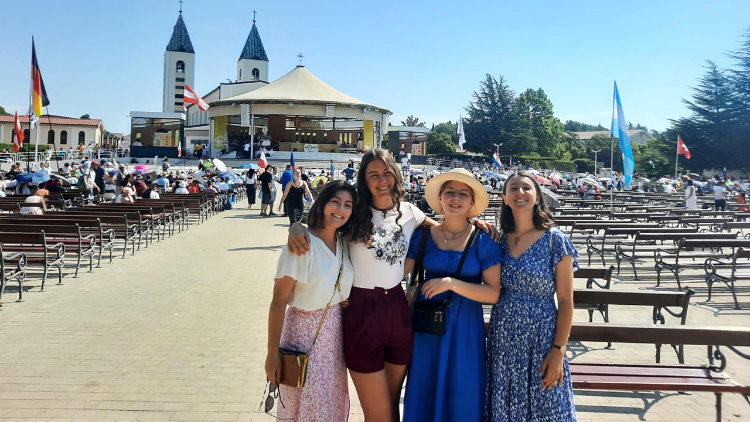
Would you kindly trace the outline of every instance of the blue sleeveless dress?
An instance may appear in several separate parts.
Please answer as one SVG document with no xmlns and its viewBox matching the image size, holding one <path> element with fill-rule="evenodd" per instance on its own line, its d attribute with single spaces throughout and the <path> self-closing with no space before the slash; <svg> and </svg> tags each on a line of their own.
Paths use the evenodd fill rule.
<svg viewBox="0 0 750 422">
<path fill-rule="evenodd" d="M 547 354 L 551 348 L 555 338 L 557 309 L 553 298 L 556 290 L 554 268 L 565 256 L 572 256 L 574 271 L 578 268 L 578 253 L 569 237 L 557 228 L 552 228 L 546 232 L 517 259 L 510 254 L 507 244 L 507 236 L 503 236 L 500 246 L 503 261 L 500 299 L 492 308 L 487 345 L 487 372 L 484 420 L 490 422 L 567 422 L 576 420 L 572 386 L 567 358 L 564 359 L 564 384 L 545 391 L 541 384 L 540 369 Z"/>
<path fill-rule="evenodd" d="M 446 331 L 444 335 L 414 333 L 414 346 L 411 366 L 407 380 L 403 422 L 476 421 L 481 421 L 484 407 L 485 366 L 485 332 L 482 304 L 454 293 L 451 303 L 446 312 Z M 474 283 L 482 283 L 482 271 L 501 262 L 500 248 L 490 235 L 480 231 L 468 252 L 460 276 L 455 274 L 462 252 L 441 250 L 433 240 L 428 230 L 428 240 L 426 245 L 424 263 L 426 281 L 438 277 L 454 276 L 463 281 Z M 416 260 L 423 230 L 419 228 L 412 237 L 407 256 Z M 429 301 L 443 301 L 449 293 L 444 292 Z M 418 301 L 428 300 L 420 292 Z"/>
</svg>

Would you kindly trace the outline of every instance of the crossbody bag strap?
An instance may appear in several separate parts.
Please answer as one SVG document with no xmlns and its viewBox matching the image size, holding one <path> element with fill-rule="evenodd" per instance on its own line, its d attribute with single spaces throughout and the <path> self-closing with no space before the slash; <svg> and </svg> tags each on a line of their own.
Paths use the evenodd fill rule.
<svg viewBox="0 0 750 422">
<path fill-rule="evenodd" d="M 327 304 L 325 308 L 324 312 L 319 323 L 314 336 L 312 342 L 308 356 L 316 342 L 317 338 L 319 334 L 326 316 L 337 290 L 340 291 L 340 284 L 343 273 L 344 265 L 344 259 L 346 259 L 346 255 L 343 249 L 343 241 L 342 244 L 342 257 L 339 271 L 337 280 L 331 298 Z"/>
</svg>

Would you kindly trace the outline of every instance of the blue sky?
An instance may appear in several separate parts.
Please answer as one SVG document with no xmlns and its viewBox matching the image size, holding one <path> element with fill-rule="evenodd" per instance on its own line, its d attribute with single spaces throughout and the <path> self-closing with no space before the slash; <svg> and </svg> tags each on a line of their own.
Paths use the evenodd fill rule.
<svg viewBox="0 0 750 422">
<path fill-rule="evenodd" d="M 726 68 L 732 65 L 725 53 L 738 47 L 741 35 L 750 25 L 750 0 L 632 0 L 617 2 L 568 0 L 484 1 L 289 1 L 184 0 L 184 18 L 196 52 L 196 91 L 205 94 L 227 78 L 236 79 L 236 62 L 252 25 L 252 10 L 258 10 L 257 25 L 270 61 L 271 81 L 295 67 L 300 51 L 309 70 L 340 91 L 393 111 L 392 124 L 412 114 L 429 123 L 456 120 L 487 73 L 504 76 L 515 92 L 542 87 L 554 104 L 555 114 L 563 121 L 570 119 L 608 126 L 611 118 L 613 80 L 617 80 L 627 120 L 660 130 L 669 126 L 668 119 L 688 115 L 680 99 L 689 97 L 707 58 Z M 11 112 L 28 108 L 30 48 L 32 28 L 52 114 L 77 117 L 85 113 L 103 120 L 107 130 L 129 133 L 129 111 L 161 111 L 163 54 L 178 15 L 177 0 L 39 0 L 32 3 L 3 1 L 0 94 L 0 104 Z"/>
</svg>

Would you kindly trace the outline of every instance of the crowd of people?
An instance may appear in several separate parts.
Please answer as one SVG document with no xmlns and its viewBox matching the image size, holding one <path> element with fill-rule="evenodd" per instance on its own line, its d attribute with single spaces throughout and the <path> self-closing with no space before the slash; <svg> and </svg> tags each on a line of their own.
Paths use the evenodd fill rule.
<svg viewBox="0 0 750 422">
<path fill-rule="evenodd" d="M 399 409 L 401 389 L 410 365 L 404 404 L 404 421 L 461 420 L 522 421 L 530 420 L 575 421 L 572 384 L 564 352 L 573 319 L 572 282 L 578 254 L 570 239 L 552 225 L 552 217 L 542 198 L 542 190 L 532 174 L 521 171 L 512 173 L 503 184 L 502 234 L 485 222 L 474 220 L 489 206 L 488 191 L 472 172 L 458 168 L 425 180 L 424 195 L 432 210 L 443 217 L 437 223 L 416 206 L 404 200 L 407 187 L 394 157 L 382 150 L 370 150 L 363 157 L 353 184 L 338 179 L 325 183 L 308 212 L 307 227 L 295 223 L 290 227 L 289 242 L 280 254 L 269 315 L 268 348 L 265 369 L 269 384 L 264 398 L 267 412 L 280 400 L 277 417 L 281 420 L 310 421 L 346 421 L 349 413 L 348 369 L 367 420 L 400 421 Z M 296 353 L 307 353 L 305 384 L 300 388 L 294 366 L 282 366 L 281 358 Z M 481 303 L 494 303 L 486 342 Z M 400 281 L 412 271 L 409 301 Z"/>
</svg>

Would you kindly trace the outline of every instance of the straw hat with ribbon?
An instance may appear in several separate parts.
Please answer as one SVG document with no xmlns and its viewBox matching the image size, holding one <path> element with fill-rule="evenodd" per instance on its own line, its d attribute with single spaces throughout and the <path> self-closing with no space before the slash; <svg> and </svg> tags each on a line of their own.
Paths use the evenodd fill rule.
<svg viewBox="0 0 750 422">
<path fill-rule="evenodd" d="M 473 191 L 474 203 L 470 209 L 467 216 L 470 218 L 476 217 L 482 214 L 488 206 L 489 199 L 486 191 L 481 183 L 468 171 L 462 168 L 456 168 L 430 179 L 426 186 L 425 195 L 427 201 L 431 208 L 438 213 L 443 214 L 442 206 L 439 199 L 440 189 L 447 181 L 457 181 L 465 184 Z"/>
</svg>

